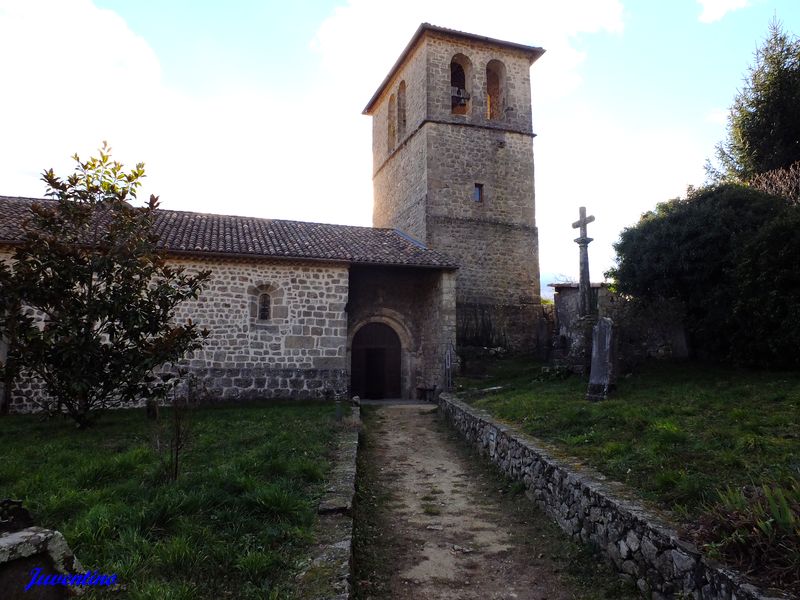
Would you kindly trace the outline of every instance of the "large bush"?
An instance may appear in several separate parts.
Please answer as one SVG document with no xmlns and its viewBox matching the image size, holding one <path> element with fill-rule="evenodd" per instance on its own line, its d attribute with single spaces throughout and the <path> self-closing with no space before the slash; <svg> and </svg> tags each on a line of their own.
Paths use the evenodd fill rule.
<svg viewBox="0 0 800 600">
<path fill-rule="evenodd" d="M 655 210 L 645 214 L 635 226 L 625 229 L 615 246 L 618 266 L 610 271 L 619 292 L 646 302 L 665 299 L 678 302 L 683 308 L 691 346 L 703 357 L 722 359 L 733 358 L 747 364 L 797 365 L 797 357 L 786 354 L 796 336 L 796 318 L 800 304 L 797 279 L 793 266 L 800 257 L 800 234 L 792 230 L 798 221 L 797 211 L 784 199 L 741 186 L 727 184 L 701 190 L 684 199 L 676 199 L 658 205 Z"/>
</svg>

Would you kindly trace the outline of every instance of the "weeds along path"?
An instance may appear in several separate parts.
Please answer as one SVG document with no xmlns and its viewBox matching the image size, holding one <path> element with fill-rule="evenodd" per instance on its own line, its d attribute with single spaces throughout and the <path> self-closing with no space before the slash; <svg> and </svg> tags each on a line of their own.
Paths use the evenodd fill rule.
<svg viewBox="0 0 800 600">
<path fill-rule="evenodd" d="M 431 404 L 365 407 L 365 431 L 359 467 L 355 549 L 355 593 L 357 598 L 428 599 L 527 599 L 546 600 L 638 597 L 604 566 L 565 538 L 562 533 L 525 498 L 518 485 L 510 484 L 468 449 L 440 419 Z"/>
</svg>

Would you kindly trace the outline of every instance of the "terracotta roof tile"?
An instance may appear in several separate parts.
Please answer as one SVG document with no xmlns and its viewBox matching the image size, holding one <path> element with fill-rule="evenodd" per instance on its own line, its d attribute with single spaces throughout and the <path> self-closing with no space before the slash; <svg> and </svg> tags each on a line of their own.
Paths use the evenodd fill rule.
<svg viewBox="0 0 800 600">
<path fill-rule="evenodd" d="M 219 255 L 287 258 L 313 260 L 340 261 L 359 264 L 379 264 L 453 269 L 457 267 L 455 261 L 436 251 L 426 248 L 423 244 L 398 230 L 330 224 L 165 210 L 159 210 L 154 229 L 160 241 L 159 246 L 168 252 L 201 255 Z M 0 196 L 0 242 L 11 243 L 19 242 L 22 234 L 22 224 L 30 216 L 30 206 L 35 202 L 53 202 L 49 200 Z"/>
</svg>

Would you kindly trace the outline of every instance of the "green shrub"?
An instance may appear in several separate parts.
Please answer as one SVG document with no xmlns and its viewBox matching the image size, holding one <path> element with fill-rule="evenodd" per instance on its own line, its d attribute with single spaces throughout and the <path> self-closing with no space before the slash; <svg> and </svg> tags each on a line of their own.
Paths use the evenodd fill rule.
<svg viewBox="0 0 800 600">
<path fill-rule="evenodd" d="M 741 362 L 764 366 L 800 367 L 800 353 L 797 348 L 797 341 L 800 337 L 800 271 L 797 266 L 800 259 L 800 206 L 786 211 L 764 225 L 741 250 L 735 272 L 739 292 L 733 307 L 733 320 L 737 325 L 734 330 L 732 353 Z"/>
<path fill-rule="evenodd" d="M 796 350 L 796 340 L 800 332 L 800 279 L 796 267 L 800 249 L 800 209 L 791 206 L 787 200 L 743 186 L 726 184 L 700 190 L 683 199 L 675 199 L 661 204 L 643 216 L 637 224 L 624 230 L 616 244 L 617 266 L 606 274 L 614 278 L 616 290 L 646 305 L 666 300 L 682 308 L 691 347 L 702 357 L 720 360 L 732 358 L 743 364 L 789 367 L 800 366 L 800 354 Z"/>
</svg>

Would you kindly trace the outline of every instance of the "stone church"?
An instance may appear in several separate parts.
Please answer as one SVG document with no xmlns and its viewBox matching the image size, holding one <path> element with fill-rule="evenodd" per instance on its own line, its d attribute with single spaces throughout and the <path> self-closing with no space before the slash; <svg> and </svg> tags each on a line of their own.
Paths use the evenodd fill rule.
<svg viewBox="0 0 800 600">
<path fill-rule="evenodd" d="M 215 396 L 226 399 L 275 397 L 314 398 L 357 395 L 363 398 L 417 398 L 447 387 L 459 346 L 503 346 L 513 351 L 534 352 L 541 319 L 537 234 L 535 226 L 530 67 L 544 50 L 422 23 L 363 111 L 373 119 L 374 207 L 372 228 L 161 210 L 156 225 L 160 245 L 174 263 L 193 269 L 210 268 L 212 277 L 198 300 L 181 306 L 177 319 L 191 318 L 211 332 L 203 348 L 190 357 L 187 364 Z M 9 257 L 33 202 L 49 201 L 0 196 L 0 258 Z M 17 383 L 11 410 L 31 411 L 37 386 L 31 381 Z"/>
</svg>

